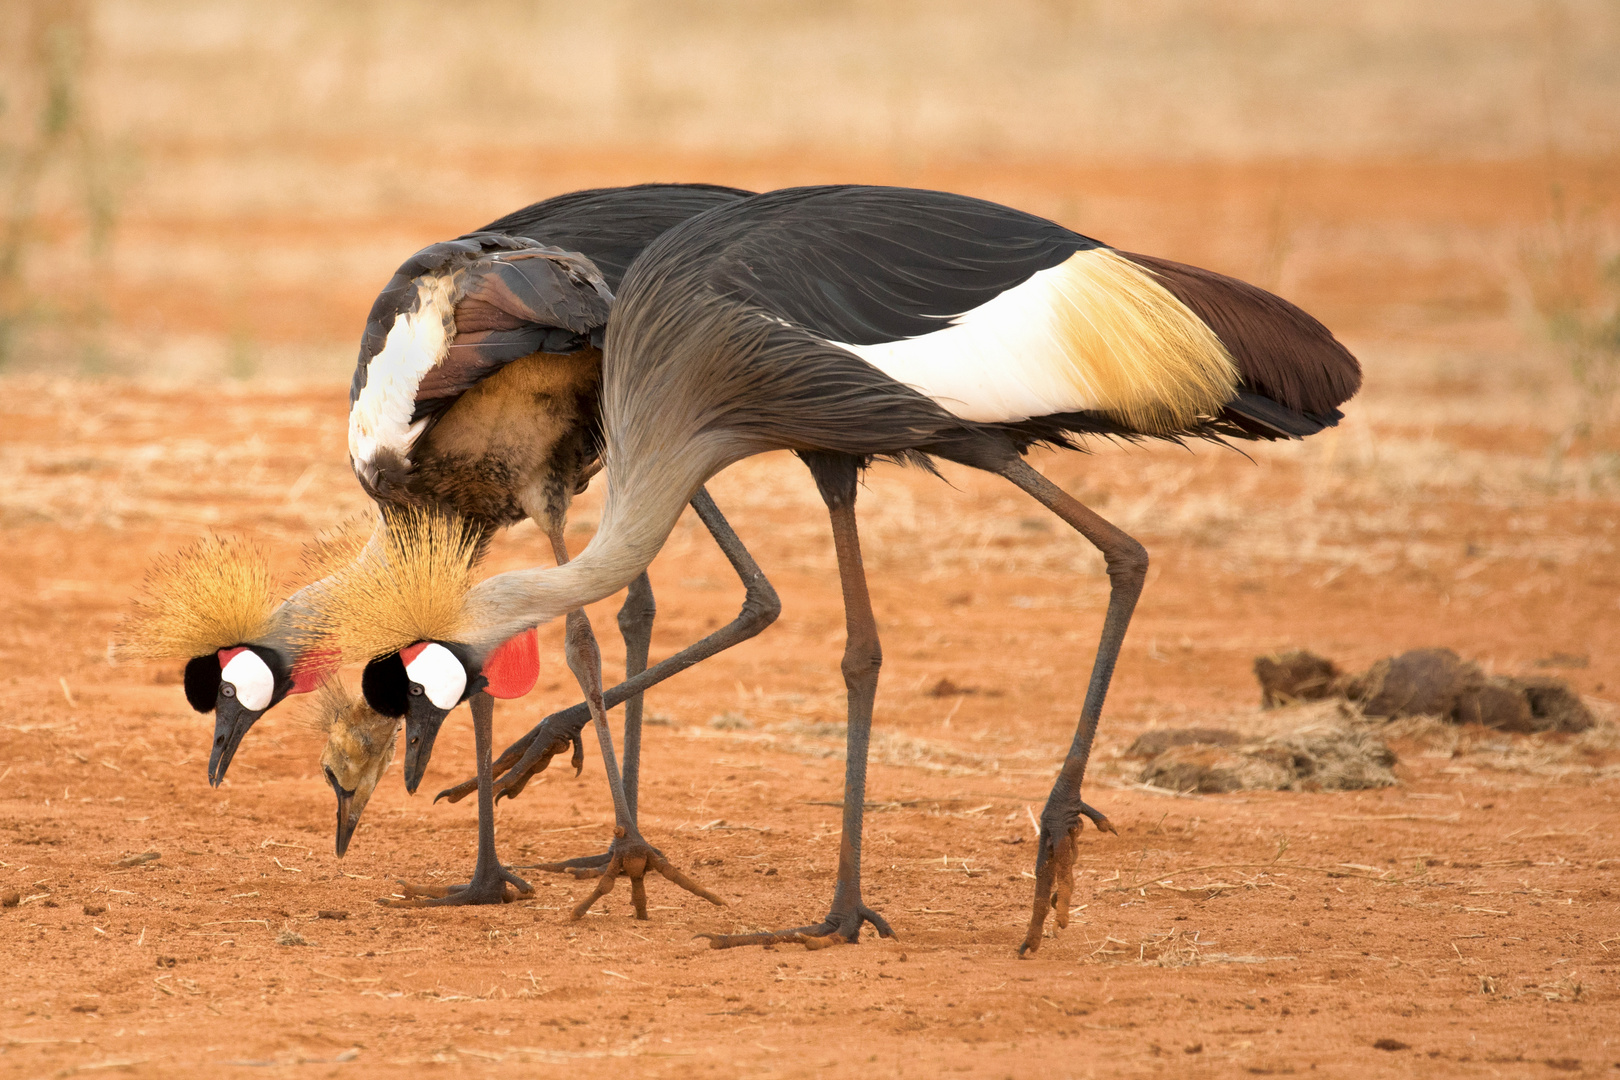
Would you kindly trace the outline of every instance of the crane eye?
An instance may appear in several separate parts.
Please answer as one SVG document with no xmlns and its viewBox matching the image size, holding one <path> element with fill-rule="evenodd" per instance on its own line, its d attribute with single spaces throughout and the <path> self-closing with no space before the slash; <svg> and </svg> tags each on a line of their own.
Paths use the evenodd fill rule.
<svg viewBox="0 0 1620 1080">
<path fill-rule="evenodd" d="M 422 696 L 425 690 L 421 684 L 412 682 L 409 687 L 409 693 L 413 696 Z"/>
<path fill-rule="evenodd" d="M 231 683 L 222 683 L 220 690 L 221 695 L 227 698 L 234 698 L 236 695 L 236 688 Z"/>
</svg>

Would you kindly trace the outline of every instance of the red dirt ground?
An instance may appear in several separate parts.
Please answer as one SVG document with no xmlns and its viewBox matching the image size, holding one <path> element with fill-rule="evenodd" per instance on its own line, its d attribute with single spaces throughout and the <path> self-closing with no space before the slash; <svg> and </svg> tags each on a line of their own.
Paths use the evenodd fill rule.
<svg viewBox="0 0 1620 1080">
<path fill-rule="evenodd" d="M 1037 458 L 1038 467 L 1143 538 L 1156 561 L 1105 715 L 1088 789 L 1121 834 L 1084 833 L 1073 923 L 1028 960 L 1015 956 L 1030 902 L 1031 826 L 1071 732 L 1107 589 L 1099 558 L 1002 481 L 949 468 L 945 479 L 879 467 L 862 497 L 864 540 L 886 649 L 866 834 L 866 895 L 901 935 L 845 948 L 708 951 L 694 933 L 792 925 L 820 917 L 831 894 L 841 782 L 842 622 L 825 519 L 801 465 L 784 455 L 743 463 L 711 486 L 782 595 L 785 614 L 767 633 L 651 693 L 642 822 L 649 839 L 727 899 L 722 911 L 656 882 L 651 922 L 633 922 L 623 887 L 579 923 L 565 914 L 586 886 L 535 874 L 535 897 L 500 909 L 404 911 L 376 907 L 396 876 L 457 881 L 472 865 L 474 808 L 407 798 L 392 769 L 344 861 L 332 857 L 331 798 L 315 763 L 319 738 L 285 705 L 252 731 L 221 791 L 204 783 L 210 720 L 185 708 L 174 665 L 110 665 L 107 646 L 149 560 L 211 527 L 261 536 L 290 570 L 302 539 L 363 506 L 342 459 L 343 395 L 337 387 L 184 390 L 11 379 L 0 412 L 5 619 L 0 631 L 0 887 L 23 901 L 0 911 L 0 1075 L 260 1075 L 479 1075 L 556 1063 L 575 1076 L 1088 1075 L 1614 1075 L 1620 1068 L 1620 757 L 1608 702 L 1620 680 L 1616 512 L 1598 454 L 1546 464 L 1556 433 L 1478 422 L 1480 397 L 1404 360 L 1368 361 L 1385 386 L 1430 386 L 1417 395 L 1372 390 L 1339 432 L 1297 447 L 1099 449 Z M 1398 738 L 1400 787 L 1357 793 L 1171 797 L 1142 788 L 1122 750 L 1146 727 L 1244 720 L 1259 697 L 1248 667 L 1255 654 L 1298 644 L 1358 666 L 1405 648 L 1445 643 L 1497 670 L 1566 674 L 1608 720 L 1595 736 Z M 590 852 L 605 844 L 612 815 L 594 746 L 580 778 L 557 766 L 499 813 L 501 850 L 518 864 Z M 660 605 L 655 657 L 729 619 L 741 592 L 689 514 L 651 570 Z M 572 697 L 556 661 L 537 693 L 497 713 L 499 746 Z M 442 735 L 424 792 L 463 778 L 471 760 L 470 726 L 459 712 Z M 538 533 L 518 528 L 493 553 L 494 569 L 542 560 Z M 594 489 L 577 505 L 571 539 L 582 546 L 601 504 Z M 620 663 L 610 601 L 592 611 L 610 661 Z M 972 692 L 933 696 L 942 678 Z"/>
</svg>

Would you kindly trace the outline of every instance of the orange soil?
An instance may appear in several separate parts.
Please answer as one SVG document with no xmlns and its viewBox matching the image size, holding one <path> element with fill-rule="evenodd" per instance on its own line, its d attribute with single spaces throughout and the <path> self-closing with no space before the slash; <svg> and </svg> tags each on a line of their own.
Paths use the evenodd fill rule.
<svg viewBox="0 0 1620 1080">
<path fill-rule="evenodd" d="M 149 560 L 210 526 L 261 535 L 290 569 L 302 537 L 363 506 L 343 463 L 341 390 L 187 390 L 10 380 L 0 413 L 5 619 L 0 628 L 0 888 L 24 899 L 0 912 L 0 1076 L 236 1074 L 235 1064 L 301 1075 L 471 1075 L 563 1064 L 571 1076 L 1082 1075 L 1612 1075 L 1620 1066 L 1620 794 L 1612 749 L 1568 760 L 1569 737 L 1504 738 L 1496 767 L 1399 741 L 1401 787 L 1361 793 L 1167 797 L 1132 786 L 1138 767 L 1119 752 L 1147 726 L 1219 722 L 1253 707 L 1252 656 L 1301 644 L 1355 666 L 1408 647 L 1444 643 L 1508 672 L 1560 653 L 1588 661 L 1559 671 L 1601 702 L 1620 682 L 1614 503 L 1561 490 L 1403 487 L 1350 449 L 1377 444 L 1381 469 L 1403 454 L 1402 427 L 1351 417 L 1338 441 L 1253 451 L 1108 448 L 1036 460 L 1054 479 L 1137 532 L 1156 560 L 1105 714 L 1088 789 L 1121 835 L 1084 834 L 1073 923 L 1026 960 L 1015 957 L 1030 903 L 1031 826 L 1071 732 L 1107 590 L 1094 555 L 1004 483 L 952 468 L 948 481 L 880 467 L 862 496 L 864 540 L 886 650 L 866 834 L 866 895 L 901 935 L 848 948 L 709 951 L 693 934 L 812 922 L 831 897 L 840 792 L 842 618 L 825 520 L 802 468 L 787 456 L 746 462 L 711 487 L 783 597 L 783 618 L 763 635 L 650 694 L 642 826 L 651 841 L 727 899 L 723 911 L 653 882 L 651 922 L 633 922 L 623 886 L 577 924 L 565 914 L 588 885 L 534 874 L 535 897 L 503 908 L 411 912 L 376 907 L 395 879 L 459 881 L 472 866 L 474 807 L 407 798 L 391 770 L 343 862 L 332 857 L 331 798 L 315 763 L 318 738 L 284 705 L 250 733 L 223 790 L 204 783 L 210 721 L 186 710 L 171 665 L 110 666 L 106 645 Z M 499 814 L 502 853 L 518 864 L 600 850 L 612 817 L 593 745 L 579 779 L 560 763 Z M 741 592 L 689 514 L 651 570 L 659 604 L 655 658 L 729 619 Z M 538 692 L 497 712 L 498 746 L 573 698 L 554 647 Z M 461 779 L 471 763 L 471 728 L 459 712 L 442 734 L 424 791 Z M 1458 453 L 1492 449 L 1489 424 L 1413 425 Z M 537 533 L 515 529 L 492 554 L 495 569 L 543 560 Z M 1552 437 L 1509 428 L 1493 448 L 1539 461 Z M 610 601 L 591 611 L 610 663 L 620 663 Z M 593 490 L 576 509 L 571 540 L 584 543 L 600 505 Z M 1556 758 L 1563 767 L 1513 766 L 1510 752 Z M 932 696 L 942 677 L 974 693 Z M 151 850 L 161 858 L 124 869 L 118 861 Z"/>
</svg>

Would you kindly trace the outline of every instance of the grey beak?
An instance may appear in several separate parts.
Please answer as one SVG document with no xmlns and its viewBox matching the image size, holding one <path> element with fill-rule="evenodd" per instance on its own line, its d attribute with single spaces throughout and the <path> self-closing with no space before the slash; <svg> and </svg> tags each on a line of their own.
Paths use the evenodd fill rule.
<svg viewBox="0 0 1620 1080">
<path fill-rule="evenodd" d="M 436 737 L 450 710 L 439 709 L 424 694 L 416 693 L 409 696 L 405 718 L 406 745 L 403 771 L 407 792 L 414 794 L 422 779 L 431 756 Z"/>
<path fill-rule="evenodd" d="M 242 739 L 250 728 L 267 710 L 252 710 L 243 708 L 233 693 L 227 696 L 223 684 L 215 705 L 216 727 L 209 765 L 209 781 L 212 786 L 217 787 L 224 781 L 227 770 Z"/>
</svg>

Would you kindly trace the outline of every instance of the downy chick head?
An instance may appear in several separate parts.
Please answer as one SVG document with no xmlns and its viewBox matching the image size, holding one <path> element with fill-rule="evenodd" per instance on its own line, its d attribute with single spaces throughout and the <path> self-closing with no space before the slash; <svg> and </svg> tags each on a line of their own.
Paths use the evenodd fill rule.
<svg viewBox="0 0 1620 1080">
<path fill-rule="evenodd" d="M 415 508 L 397 508 L 384 514 L 384 534 L 369 555 L 331 577 L 308 617 L 305 631 L 343 662 L 365 661 L 362 692 L 368 707 L 383 718 L 403 719 L 406 733 L 405 782 L 413 794 L 424 774 L 437 733 L 450 711 L 486 685 L 470 649 L 459 642 L 466 625 L 465 601 L 480 548 L 481 531 L 458 518 Z"/>
<path fill-rule="evenodd" d="M 316 704 L 316 721 L 327 737 L 320 759 L 324 775 L 337 800 L 335 847 L 338 858 L 344 856 L 365 808 L 394 755 L 399 720 L 379 714 L 361 698 L 356 698 L 335 678 L 329 678 L 321 685 Z"/>
</svg>

